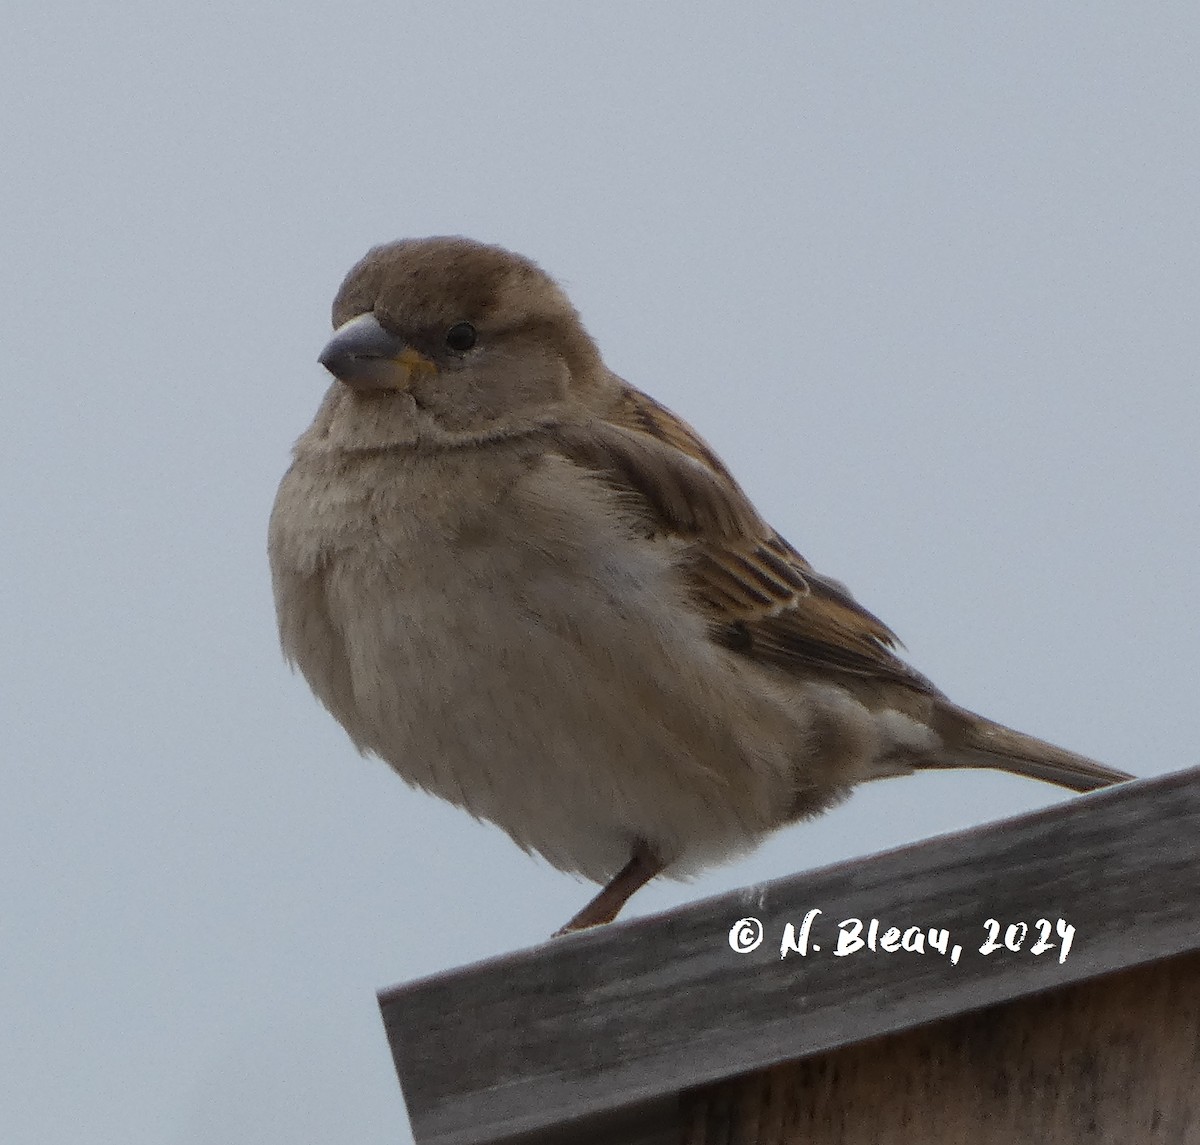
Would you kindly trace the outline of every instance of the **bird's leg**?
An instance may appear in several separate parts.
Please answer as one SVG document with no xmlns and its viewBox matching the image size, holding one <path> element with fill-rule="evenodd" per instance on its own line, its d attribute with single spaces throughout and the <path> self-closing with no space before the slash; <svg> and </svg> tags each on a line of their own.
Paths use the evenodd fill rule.
<svg viewBox="0 0 1200 1145">
<path fill-rule="evenodd" d="M 557 937 L 572 932 L 611 922 L 633 894 L 661 872 L 665 865 L 646 843 L 640 841 L 634 846 L 630 860 L 602 890 L 580 911 L 551 937 Z"/>
</svg>

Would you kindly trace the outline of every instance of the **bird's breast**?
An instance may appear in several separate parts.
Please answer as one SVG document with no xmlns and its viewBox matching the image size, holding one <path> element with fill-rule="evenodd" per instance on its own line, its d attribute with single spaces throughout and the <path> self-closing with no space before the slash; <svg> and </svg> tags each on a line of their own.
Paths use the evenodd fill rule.
<svg viewBox="0 0 1200 1145">
<path fill-rule="evenodd" d="M 695 838 L 717 853 L 747 845 L 776 814 L 790 787 L 787 715 L 764 700 L 748 724 L 738 706 L 758 702 L 725 653 L 708 642 L 702 618 L 686 603 L 672 550 L 641 537 L 604 485 L 559 457 L 489 468 L 473 456 L 384 465 L 377 461 L 336 478 L 293 471 L 281 492 L 272 529 L 272 552 L 283 646 L 360 749 L 379 755 L 409 781 L 499 825 L 519 843 L 560 867 L 603 880 L 624 864 L 635 839 L 647 838 L 673 858 L 687 858 Z M 745 725 L 764 742 L 748 745 L 733 729 Z M 296 528 L 295 504 L 308 506 Z"/>
</svg>

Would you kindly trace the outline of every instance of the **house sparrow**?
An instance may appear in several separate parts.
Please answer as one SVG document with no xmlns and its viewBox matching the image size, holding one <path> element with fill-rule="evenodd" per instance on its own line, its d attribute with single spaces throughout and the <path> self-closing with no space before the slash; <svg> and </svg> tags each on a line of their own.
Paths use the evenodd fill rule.
<svg viewBox="0 0 1200 1145">
<path fill-rule="evenodd" d="M 609 922 L 637 889 L 659 873 L 682 875 L 748 850 L 774 829 L 825 811 L 861 782 L 925 769 L 995 767 L 1083 792 L 1131 777 L 972 714 L 954 704 L 894 652 L 895 635 L 836 581 L 820 574 L 763 520 L 718 457 L 687 423 L 609 371 L 564 292 L 533 261 L 496 247 L 454 237 L 398 241 L 372 249 L 349 273 L 333 304 L 334 333 L 319 359 L 335 378 L 310 428 L 300 437 L 271 514 L 269 551 L 282 648 L 360 751 L 381 757 L 409 782 L 503 828 L 519 846 L 605 887 L 563 930 Z"/>
</svg>

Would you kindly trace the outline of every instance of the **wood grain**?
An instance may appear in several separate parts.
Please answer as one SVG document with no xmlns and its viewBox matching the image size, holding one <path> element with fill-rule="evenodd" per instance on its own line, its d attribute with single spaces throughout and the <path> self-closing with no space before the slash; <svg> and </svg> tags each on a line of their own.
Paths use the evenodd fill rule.
<svg viewBox="0 0 1200 1145">
<path fill-rule="evenodd" d="M 517 1139 L 531 1143 L 636 1139 L 601 1135 L 603 1122 L 640 1103 L 661 1111 L 683 1091 L 1200 948 L 1200 768 L 1086 795 L 1037 813 L 702 901 L 665 915 L 612 925 L 381 993 L 384 1020 L 418 1145 L 461 1145 Z M 838 921 L 879 917 L 885 925 L 946 928 L 963 949 L 957 966 L 936 952 L 833 954 Z M 1064 919 L 1076 928 L 1073 945 L 1064 963 L 1056 950 L 1034 957 L 1027 949 L 980 954 L 988 917 L 1009 923 Z M 779 957 L 785 924 L 799 925 L 812 907 L 822 911 L 812 931 L 821 951 Z M 733 922 L 749 915 L 761 920 L 766 938 L 752 953 L 734 954 L 727 939 Z"/>
<path fill-rule="evenodd" d="M 1200 1141 L 1200 955 L 1191 954 L 1068 987 L 1049 995 L 1027 998 L 737 1079 L 690 1094 L 682 1101 L 680 1145 L 912 1145 L 1000 1145 L 1036 1141 L 1056 1145 L 1195 1145 Z"/>
</svg>

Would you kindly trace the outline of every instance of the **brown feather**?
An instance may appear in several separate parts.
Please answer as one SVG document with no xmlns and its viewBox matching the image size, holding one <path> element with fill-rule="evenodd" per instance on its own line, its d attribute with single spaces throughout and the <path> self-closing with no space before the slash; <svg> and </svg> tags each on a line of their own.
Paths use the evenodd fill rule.
<svg viewBox="0 0 1200 1145">
<path fill-rule="evenodd" d="M 643 513 L 652 535 L 672 536 L 687 544 L 684 569 L 693 598 L 708 616 L 713 640 L 750 658 L 790 671 L 841 673 L 902 684 L 923 694 L 938 695 L 938 689 L 892 652 L 898 641 L 889 628 L 864 608 L 840 584 L 820 575 L 789 543 L 764 522 L 722 462 L 690 426 L 647 395 L 618 379 L 619 390 L 602 411 L 603 422 L 577 427 L 560 423 L 551 436 L 562 455 L 597 472 Z"/>
</svg>

